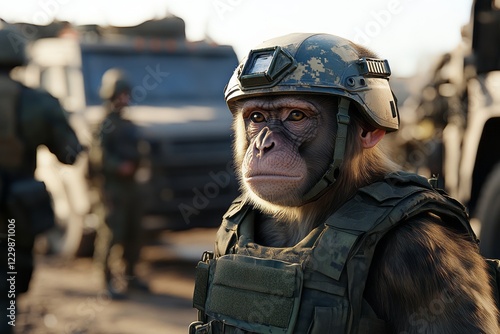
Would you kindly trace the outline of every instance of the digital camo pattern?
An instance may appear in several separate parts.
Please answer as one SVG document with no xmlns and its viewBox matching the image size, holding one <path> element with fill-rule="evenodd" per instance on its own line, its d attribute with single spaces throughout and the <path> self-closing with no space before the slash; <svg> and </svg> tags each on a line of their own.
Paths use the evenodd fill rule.
<svg viewBox="0 0 500 334">
<path fill-rule="evenodd" d="M 391 90 L 388 79 L 364 73 L 361 58 L 366 57 L 374 57 L 374 55 L 357 46 L 348 40 L 333 35 L 323 34 L 291 34 L 269 40 L 256 47 L 253 51 L 274 47 L 279 47 L 294 59 L 294 66 L 289 66 L 285 75 L 281 77 L 271 86 L 260 86 L 245 88 L 240 84 L 239 76 L 245 64 L 249 57 L 245 58 L 235 71 L 226 88 L 225 97 L 228 104 L 242 98 L 273 94 L 302 94 L 306 93 L 336 95 L 348 98 L 356 103 L 359 110 L 365 114 L 374 126 L 390 131 L 397 130 L 399 126 L 399 119 L 396 102 Z"/>
</svg>

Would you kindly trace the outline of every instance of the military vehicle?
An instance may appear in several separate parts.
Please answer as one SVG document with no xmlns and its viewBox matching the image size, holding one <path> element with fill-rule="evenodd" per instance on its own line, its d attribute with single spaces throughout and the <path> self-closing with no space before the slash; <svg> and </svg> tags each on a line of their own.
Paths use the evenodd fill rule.
<svg viewBox="0 0 500 334">
<path fill-rule="evenodd" d="M 466 205 L 472 220 L 473 225 L 479 233 L 481 252 L 487 257 L 500 258 L 500 180 L 500 151 L 497 146 L 500 142 L 500 2 L 493 0 L 475 0 L 472 9 L 471 22 L 462 28 L 463 41 L 457 48 L 443 55 L 436 65 L 430 79 L 418 96 L 418 106 L 408 111 L 404 106 L 402 113 L 412 114 L 416 117 L 406 125 L 401 132 L 406 152 L 402 161 L 410 168 L 414 168 L 429 176 L 438 175 L 439 186 Z"/>
<path fill-rule="evenodd" d="M 37 176 L 45 181 L 53 197 L 59 228 L 49 234 L 50 244 L 59 252 L 69 254 L 82 253 L 82 241 L 94 233 L 103 216 L 102 200 L 99 189 L 99 152 L 95 134 L 105 112 L 99 94 L 102 74 L 110 68 L 120 68 L 126 73 L 131 85 L 132 104 L 125 115 L 137 125 L 141 138 L 140 149 L 143 160 L 135 178 L 139 182 L 144 213 L 142 223 L 147 231 L 176 230 L 219 225 L 222 215 L 236 195 L 237 187 L 231 166 L 231 116 L 224 103 L 223 90 L 225 84 L 238 64 L 238 59 L 232 47 L 205 41 L 192 42 L 186 39 L 184 20 L 173 16 L 158 20 L 148 21 L 133 27 L 113 27 L 85 26 L 71 31 L 66 28 L 61 37 L 39 38 L 31 42 L 29 49 L 30 62 L 21 74 L 27 85 L 42 87 L 58 98 L 68 112 L 70 120 L 87 152 L 74 167 L 61 166 L 43 149 L 39 154 Z"/>
<path fill-rule="evenodd" d="M 470 193 L 469 205 L 474 216 L 481 223 L 480 244 L 481 251 L 485 256 L 493 258 L 500 258 L 500 194 L 500 151 L 497 146 L 500 142 L 500 2 L 495 0 L 475 0 L 473 7 L 473 32 L 472 39 L 473 61 L 478 75 L 468 83 L 469 117 L 464 137 L 463 156 L 461 172 L 461 180 L 469 176 L 470 183 L 464 185 L 459 194 L 464 197 Z M 473 157 L 476 153 L 472 163 L 468 161 L 467 156 Z"/>
</svg>

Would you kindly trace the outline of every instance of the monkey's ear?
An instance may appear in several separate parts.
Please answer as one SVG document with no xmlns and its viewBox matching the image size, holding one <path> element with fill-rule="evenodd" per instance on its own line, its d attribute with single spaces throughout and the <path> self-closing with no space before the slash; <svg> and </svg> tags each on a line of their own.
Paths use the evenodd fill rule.
<svg viewBox="0 0 500 334">
<path fill-rule="evenodd" d="M 371 148 L 375 146 L 384 136 L 386 132 L 385 130 L 380 129 L 376 129 L 372 131 L 365 130 L 360 128 L 359 133 L 359 134 L 363 148 Z"/>
</svg>

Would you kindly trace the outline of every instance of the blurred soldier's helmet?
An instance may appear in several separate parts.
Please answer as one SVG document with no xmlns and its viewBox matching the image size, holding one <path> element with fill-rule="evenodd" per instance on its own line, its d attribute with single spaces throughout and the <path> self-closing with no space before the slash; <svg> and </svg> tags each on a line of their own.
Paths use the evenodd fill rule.
<svg viewBox="0 0 500 334">
<path fill-rule="evenodd" d="M 357 108 L 372 126 L 389 131 L 396 131 L 399 126 L 399 116 L 396 101 L 389 85 L 390 68 L 387 60 L 377 59 L 368 51 L 348 40 L 330 34 L 290 34 L 266 41 L 250 51 L 249 55 L 238 65 L 225 90 L 225 99 L 230 109 L 234 112 L 234 102 L 240 99 L 267 95 L 290 94 L 324 94 L 347 98 L 354 103 Z"/>
<path fill-rule="evenodd" d="M 111 100 L 121 93 L 126 92 L 130 92 L 131 88 L 130 84 L 125 74 L 121 69 L 113 68 L 108 70 L 103 74 L 102 78 L 101 87 L 99 92 L 100 96 L 103 100 Z"/>
<path fill-rule="evenodd" d="M 12 67 L 20 66 L 26 64 L 25 46 L 26 46 L 24 37 L 21 34 L 16 28 L 12 27 L 2 27 L 2 24 L 0 22 L 0 66 L 8 67 Z"/>
</svg>

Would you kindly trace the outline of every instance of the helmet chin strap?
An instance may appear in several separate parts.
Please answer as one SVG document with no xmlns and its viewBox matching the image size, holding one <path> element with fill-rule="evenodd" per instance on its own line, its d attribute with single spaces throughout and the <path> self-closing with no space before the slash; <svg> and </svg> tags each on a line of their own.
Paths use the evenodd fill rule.
<svg viewBox="0 0 500 334">
<path fill-rule="evenodd" d="M 348 126 L 350 122 L 349 109 L 350 100 L 346 98 L 340 97 L 339 100 L 337 118 L 337 132 L 334 149 L 333 160 L 325 174 L 322 177 L 303 197 L 305 204 L 314 201 L 324 194 L 328 189 L 328 188 L 334 184 L 338 176 L 340 166 L 343 161 L 347 139 Z"/>
</svg>

